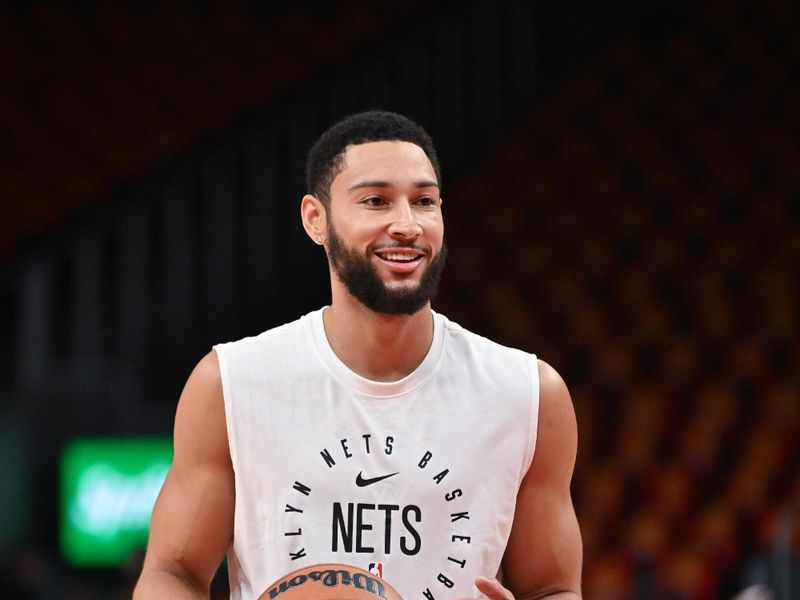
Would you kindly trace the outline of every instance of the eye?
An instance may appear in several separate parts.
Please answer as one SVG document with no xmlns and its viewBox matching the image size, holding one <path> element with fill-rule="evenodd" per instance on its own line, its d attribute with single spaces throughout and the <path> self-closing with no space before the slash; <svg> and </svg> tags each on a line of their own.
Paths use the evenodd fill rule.
<svg viewBox="0 0 800 600">
<path fill-rule="evenodd" d="M 436 206 L 436 200 L 429 196 L 424 196 L 417 199 L 417 204 L 423 207 L 432 207 Z"/>
<path fill-rule="evenodd" d="M 362 203 L 369 207 L 381 207 L 385 205 L 386 201 L 382 197 L 378 196 L 370 196 L 362 200 Z"/>
</svg>

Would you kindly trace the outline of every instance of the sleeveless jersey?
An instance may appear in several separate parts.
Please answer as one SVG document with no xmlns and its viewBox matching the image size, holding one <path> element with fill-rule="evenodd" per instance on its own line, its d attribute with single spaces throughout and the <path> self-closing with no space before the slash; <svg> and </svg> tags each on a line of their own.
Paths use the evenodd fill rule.
<svg viewBox="0 0 800 600">
<path fill-rule="evenodd" d="M 477 575 L 496 576 L 509 537 L 519 485 L 531 463 L 537 429 L 539 386 L 536 356 L 502 346 L 463 329 L 440 314 L 433 312 L 433 342 L 421 364 L 408 377 L 389 383 L 369 381 L 341 363 L 326 340 L 321 309 L 252 338 L 215 346 L 221 371 L 229 443 L 235 478 L 234 538 L 227 557 L 232 599 L 257 598 L 274 580 L 299 567 L 326 562 L 350 564 L 378 574 L 398 590 L 405 600 L 479 596 L 473 582 Z"/>
</svg>

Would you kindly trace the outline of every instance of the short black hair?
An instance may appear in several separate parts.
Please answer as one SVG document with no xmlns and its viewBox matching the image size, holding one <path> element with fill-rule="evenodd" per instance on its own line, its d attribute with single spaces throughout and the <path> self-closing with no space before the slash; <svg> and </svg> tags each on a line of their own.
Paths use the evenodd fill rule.
<svg viewBox="0 0 800 600">
<path fill-rule="evenodd" d="M 424 151 L 431 163 L 440 188 L 442 184 L 439 161 L 431 137 L 423 128 L 404 116 L 393 112 L 373 110 L 351 115 L 334 124 L 318 138 L 309 151 L 306 163 L 306 183 L 308 192 L 328 205 L 330 201 L 330 185 L 343 167 L 343 158 L 348 146 L 379 141 L 403 141 L 415 144 Z"/>
</svg>

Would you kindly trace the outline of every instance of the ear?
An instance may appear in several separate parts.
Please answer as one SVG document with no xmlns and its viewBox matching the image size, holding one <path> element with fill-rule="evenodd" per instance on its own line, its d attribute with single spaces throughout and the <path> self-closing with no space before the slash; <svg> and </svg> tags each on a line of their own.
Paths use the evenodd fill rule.
<svg viewBox="0 0 800 600">
<path fill-rule="evenodd" d="M 302 198 L 301 205 L 301 216 L 304 229 L 311 239 L 316 243 L 321 245 L 325 243 L 327 230 L 327 214 L 325 206 L 319 199 L 312 195 L 308 194 Z"/>
</svg>

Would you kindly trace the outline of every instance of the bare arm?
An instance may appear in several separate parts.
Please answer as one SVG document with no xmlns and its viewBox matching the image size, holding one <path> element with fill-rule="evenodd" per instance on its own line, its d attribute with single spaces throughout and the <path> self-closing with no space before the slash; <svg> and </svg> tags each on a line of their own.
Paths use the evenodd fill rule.
<svg viewBox="0 0 800 600">
<path fill-rule="evenodd" d="M 495 579 L 479 578 L 476 582 L 477 587 L 492 600 L 536 600 L 544 598 L 566 600 L 580 599 L 580 581 L 582 562 L 582 546 L 580 533 L 569 490 L 577 449 L 577 426 L 570 396 L 566 386 L 556 371 L 543 361 L 539 361 L 540 386 L 540 405 L 536 448 L 532 464 L 522 483 L 517 499 L 517 504 L 511 533 L 503 561 L 504 587 Z"/>
<path fill-rule="evenodd" d="M 232 539 L 234 502 L 234 480 L 228 444 L 219 366 L 215 352 L 211 352 L 202 359 L 190 376 L 181 396 L 177 409 L 174 434 L 174 456 L 172 464 L 153 511 L 148 547 L 141 576 L 134 592 L 134 599 L 172 599 L 207 598 L 211 581 Z"/>
</svg>

